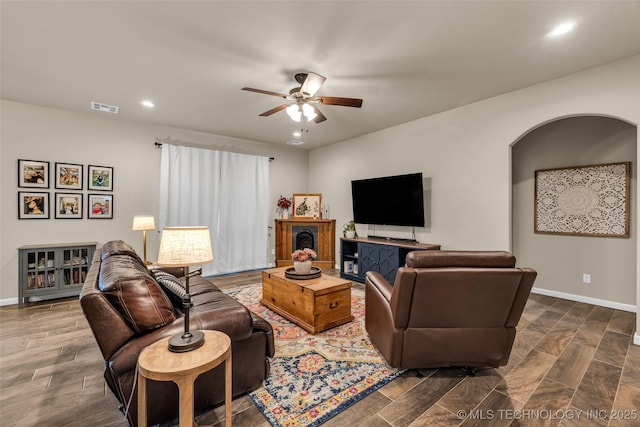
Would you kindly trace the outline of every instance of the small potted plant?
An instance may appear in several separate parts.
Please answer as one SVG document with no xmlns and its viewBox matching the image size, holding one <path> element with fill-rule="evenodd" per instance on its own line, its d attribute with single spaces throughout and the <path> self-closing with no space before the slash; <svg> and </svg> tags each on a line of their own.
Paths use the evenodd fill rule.
<svg viewBox="0 0 640 427">
<path fill-rule="evenodd" d="M 343 237 L 350 238 L 358 237 L 357 236 L 357 234 L 354 220 L 351 220 L 345 224 L 343 228 Z"/>
<path fill-rule="evenodd" d="M 317 258 L 317 253 L 313 249 L 309 248 L 305 248 L 303 249 L 299 249 L 293 252 L 291 255 L 294 262 L 294 268 L 297 274 L 306 274 L 310 273 L 312 265 L 312 260 Z"/>
<path fill-rule="evenodd" d="M 277 202 L 277 206 L 280 211 L 281 211 L 281 215 L 283 219 L 288 219 L 289 217 L 289 208 L 291 207 L 292 203 L 291 199 L 280 195 L 280 196 Z"/>
</svg>

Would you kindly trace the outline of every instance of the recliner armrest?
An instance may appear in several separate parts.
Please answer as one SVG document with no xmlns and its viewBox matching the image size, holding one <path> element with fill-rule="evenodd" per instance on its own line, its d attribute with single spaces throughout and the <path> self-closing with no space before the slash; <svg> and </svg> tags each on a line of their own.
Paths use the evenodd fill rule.
<svg viewBox="0 0 640 427">
<path fill-rule="evenodd" d="M 366 278 L 372 285 L 376 287 L 384 298 L 388 301 L 390 301 L 393 290 L 393 287 L 380 273 L 372 271 L 368 271 L 366 274 Z"/>
</svg>

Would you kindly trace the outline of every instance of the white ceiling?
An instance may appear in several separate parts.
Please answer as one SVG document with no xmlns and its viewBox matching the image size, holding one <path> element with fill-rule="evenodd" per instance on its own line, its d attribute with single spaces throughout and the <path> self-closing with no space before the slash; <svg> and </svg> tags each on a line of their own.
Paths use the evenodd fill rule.
<svg viewBox="0 0 640 427">
<path fill-rule="evenodd" d="M 1 1 L 1 95 L 3 99 L 122 119 L 166 125 L 239 138 L 281 144 L 293 139 L 292 132 L 298 126 L 282 111 L 268 118 L 257 115 L 283 103 L 276 97 L 239 90 L 245 86 L 285 93 L 297 85 L 293 77 L 299 71 L 313 71 L 328 78 L 316 95 L 363 98 L 363 108 L 320 106 L 328 121 L 310 124 L 302 148 L 311 149 L 355 137 L 640 53 L 640 1 L 168 1 Z M 554 40 L 545 36 L 556 24 L 566 20 L 576 21 L 576 30 Z M 121 107 L 118 115 L 92 111 L 89 107 L 91 100 Z M 143 99 L 152 99 L 158 105 L 153 111 L 139 105 Z"/>
</svg>

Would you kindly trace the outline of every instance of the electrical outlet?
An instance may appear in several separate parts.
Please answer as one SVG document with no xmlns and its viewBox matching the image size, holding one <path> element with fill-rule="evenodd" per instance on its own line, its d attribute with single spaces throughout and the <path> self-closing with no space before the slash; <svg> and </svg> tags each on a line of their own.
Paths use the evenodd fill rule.
<svg viewBox="0 0 640 427">
<path fill-rule="evenodd" d="M 589 274 L 583 274 L 583 283 L 588 284 L 592 283 L 591 282 L 591 275 Z"/>
<path fill-rule="evenodd" d="M 271 250 L 271 254 L 274 255 L 275 255 L 275 250 L 273 247 Z"/>
</svg>

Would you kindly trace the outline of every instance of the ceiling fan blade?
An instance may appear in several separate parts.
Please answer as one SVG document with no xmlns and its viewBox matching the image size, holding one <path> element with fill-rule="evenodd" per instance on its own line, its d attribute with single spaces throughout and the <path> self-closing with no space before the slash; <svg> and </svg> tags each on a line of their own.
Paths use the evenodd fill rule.
<svg viewBox="0 0 640 427">
<path fill-rule="evenodd" d="M 240 90 L 242 90 L 259 93 L 264 94 L 285 98 L 287 97 L 286 95 L 270 91 L 269 91 L 258 89 L 248 87 L 244 87 Z"/>
<path fill-rule="evenodd" d="M 322 85 L 326 79 L 326 78 L 320 75 L 310 72 L 309 72 L 301 86 L 300 91 L 310 96 L 314 96 L 315 94 Z"/>
<path fill-rule="evenodd" d="M 317 98 L 325 105 L 330 105 L 345 106 L 359 108 L 362 106 L 363 99 L 348 98 L 334 97 L 321 96 Z"/>
<path fill-rule="evenodd" d="M 327 119 L 318 108 L 314 106 L 314 112 L 316 113 L 316 117 L 312 120 L 316 123 L 320 123 L 326 120 L 328 120 Z"/>
<path fill-rule="evenodd" d="M 265 112 L 264 112 L 258 116 L 269 116 L 287 108 L 290 105 L 288 104 L 284 104 L 279 106 Z"/>
</svg>

